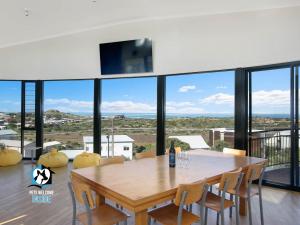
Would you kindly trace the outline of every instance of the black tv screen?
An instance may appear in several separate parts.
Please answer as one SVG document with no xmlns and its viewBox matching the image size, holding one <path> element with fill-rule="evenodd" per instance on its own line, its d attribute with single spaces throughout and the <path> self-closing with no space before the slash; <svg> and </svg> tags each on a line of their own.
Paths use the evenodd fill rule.
<svg viewBox="0 0 300 225">
<path fill-rule="evenodd" d="M 122 74 L 139 73 L 153 72 L 152 49 L 152 43 L 151 39 L 146 38 L 142 39 L 126 41 L 100 44 L 100 54 L 101 74 L 104 75 Z"/>
</svg>

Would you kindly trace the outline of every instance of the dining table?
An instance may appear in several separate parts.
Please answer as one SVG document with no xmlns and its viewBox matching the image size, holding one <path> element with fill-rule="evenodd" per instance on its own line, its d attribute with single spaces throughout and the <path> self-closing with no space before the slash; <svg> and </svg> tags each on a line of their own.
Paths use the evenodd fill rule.
<svg viewBox="0 0 300 225">
<path fill-rule="evenodd" d="M 210 150 L 195 149 L 187 152 L 186 161 L 178 160 L 175 167 L 169 167 L 169 155 L 164 155 L 136 160 L 126 161 L 121 164 L 115 164 L 77 169 L 72 170 L 71 176 L 74 180 L 88 184 L 97 194 L 97 205 L 105 204 L 105 199 L 112 201 L 132 212 L 135 216 L 135 225 L 146 225 L 148 222 L 148 210 L 160 204 L 174 199 L 179 185 L 197 182 L 206 179 L 208 184 L 215 184 L 219 182 L 223 173 L 233 171 L 241 167 L 245 173 L 250 165 L 261 163 L 265 163 L 266 159 L 251 157 L 243 157 Z M 247 215 L 246 199 L 240 198 L 240 215 Z M 245 182 L 241 185 L 246 185 Z"/>
</svg>

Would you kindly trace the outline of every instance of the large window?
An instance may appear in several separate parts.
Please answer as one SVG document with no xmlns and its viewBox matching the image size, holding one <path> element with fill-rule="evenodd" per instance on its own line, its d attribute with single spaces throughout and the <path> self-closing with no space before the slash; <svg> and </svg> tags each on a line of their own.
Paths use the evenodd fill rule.
<svg viewBox="0 0 300 225">
<path fill-rule="evenodd" d="M 197 149 L 206 149 L 222 151 L 223 147 L 233 147 L 234 143 L 234 71 L 222 72 L 200 74 L 168 76 L 166 82 L 166 147 L 169 147 L 171 139 L 175 139 L 175 144 L 177 148 L 182 150 Z"/>
<path fill-rule="evenodd" d="M 249 146 L 251 155 L 254 156 L 268 159 L 268 164 L 267 171 L 265 174 L 265 180 L 277 183 L 286 184 L 290 184 L 291 160 L 291 116 L 290 112 L 291 106 L 291 75 L 290 68 L 286 68 L 282 69 L 277 69 L 257 71 L 251 73 L 250 107 L 250 120 L 251 130 Z"/>
<path fill-rule="evenodd" d="M 0 145 L 8 147 L 8 148 L 17 150 L 21 153 L 21 82 L 17 81 L 0 81 Z"/>
<path fill-rule="evenodd" d="M 116 155 L 122 155 L 131 160 L 136 152 L 149 151 L 156 151 L 156 123 L 157 99 L 156 95 L 157 87 L 157 79 L 152 77 L 148 78 L 135 78 L 113 79 L 102 80 L 102 102 L 101 107 L 102 113 L 101 126 L 101 156 L 106 157 Z"/>
<path fill-rule="evenodd" d="M 93 102 L 94 84 L 92 80 L 79 80 L 77 81 L 46 81 L 44 84 L 44 150 L 48 151 L 52 148 L 56 148 L 67 154 L 69 158 L 73 158 L 84 151 L 93 152 Z"/>
</svg>

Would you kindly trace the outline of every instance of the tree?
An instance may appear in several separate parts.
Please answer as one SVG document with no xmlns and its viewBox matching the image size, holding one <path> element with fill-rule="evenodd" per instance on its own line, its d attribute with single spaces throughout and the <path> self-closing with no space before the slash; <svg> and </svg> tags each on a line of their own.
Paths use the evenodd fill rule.
<svg viewBox="0 0 300 225">
<path fill-rule="evenodd" d="M 219 140 L 217 141 L 216 141 L 214 146 L 216 150 L 222 152 L 223 150 L 223 148 L 230 147 L 230 146 L 227 142 Z"/>
<path fill-rule="evenodd" d="M 174 141 L 174 146 L 176 147 L 180 147 L 182 151 L 185 151 L 190 150 L 190 145 L 188 143 L 180 141 L 179 139 L 175 138 L 168 138 L 166 144 L 166 148 L 169 148 L 171 144 L 171 141 Z"/>
</svg>

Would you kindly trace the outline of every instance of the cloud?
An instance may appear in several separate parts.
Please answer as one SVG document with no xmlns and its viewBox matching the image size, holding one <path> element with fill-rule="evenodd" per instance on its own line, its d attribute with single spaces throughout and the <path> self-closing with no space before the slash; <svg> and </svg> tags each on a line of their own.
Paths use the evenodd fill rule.
<svg viewBox="0 0 300 225">
<path fill-rule="evenodd" d="M 182 93 L 183 93 L 187 92 L 191 90 L 195 90 L 196 88 L 196 86 L 194 85 L 187 85 L 185 86 L 181 86 L 178 91 Z"/>
<path fill-rule="evenodd" d="M 137 102 L 129 101 L 115 101 L 107 102 L 109 101 L 106 101 L 102 102 L 101 108 L 103 112 L 110 112 L 129 113 L 155 113 L 156 111 L 156 105 L 152 105 L 150 104 Z"/>
<path fill-rule="evenodd" d="M 219 86 L 217 86 L 216 89 L 227 89 L 227 86 L 221 85 Z"/>
<path fill-rule="evenodd" d="M 197 105 L 191 102 L 177 102 L 169 101 L 171 102 L 166 102 L 166 112 L 169 113 L 176 113 L 181 114 L 179 113 L 186 114 L 194 114 L 205 113 L 205 111 L 203 108 L 195 106 Z"/>
<path fill-rule="evenodd" d="M 66 98 L 62 98 L 60 99 L 45 99 L 45 108 L 46 110 L 51 109 L 55 109 L 64 112 L 92 112 L 93 110 L 93 101 L 88 101 L 74 100 Z"/>
<path fill-rule="evenodd" d="M 200 100 L 200 103 L 205 104 L 218 104 L 216 105 L 225 104 L 234 104 L 234 95 L 232 95 L 224 93 L 219 93 L 212 95 Z"/>
<path fill-rule="evenodd" d="M 262 90 L 258 91 L 254 91 L 252 94 L 252 101 L 254 106 L 264 106 L 281 107 L 285 106 L 286 107 L 290 105 L 290 91 L 288 90 L 273 90 L 269 91 Z"/>
</svg>

